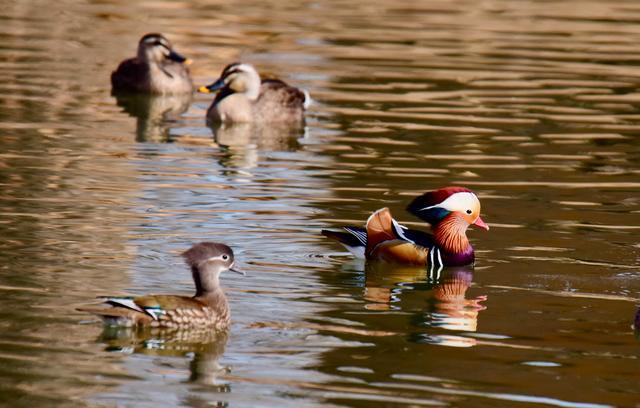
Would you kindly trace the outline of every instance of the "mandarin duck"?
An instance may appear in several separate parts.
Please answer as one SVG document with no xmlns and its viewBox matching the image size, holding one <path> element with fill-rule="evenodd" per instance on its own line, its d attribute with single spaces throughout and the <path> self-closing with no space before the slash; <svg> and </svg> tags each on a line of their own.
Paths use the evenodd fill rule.
<svg viewBox="0 0 640 408">
<path fill-rule="evenodd" d="M 384 261 L 401 264 L 427 266 L 431 269 L 440 269 L 446 266 L 460 266 L 473 264 L 475 260 L 474 250 L 466 236 L 466 229 L 473 224 L 488 231 L 489 227 L 480 217 L 480 203 L 477 197 L 471 190 L 461 187 L 448 187 L 425 193 L 412 201 L 407 208 L 408 211 L 431 225 L 432 233 L 406 228 L 393 219 L 388 208 L 383 208 L 373 213 L 367 221 L 365 228 L 348 226 L 342 228 L 347 232 L 323 230 L 322 234 L 339 242 L 358 258 Z"/>
<path fill-rule="evenodd" d="M 112 307 L 85 307 L 78 310 L 95 314 L 102 318 L 106 325 L 125 326 L 145 326 L 176 329 L 208 327 L 217 330 L 224 330 L 230 324 L 230 312 L 228 302 L 219 282 L 220 273 L 229 270 L 237 273 L 244 274 L 234 267 L 234 255 L 231 248 L 221 243 L 203 242 L 195 245 L 186 251 L 182 255 L 191 270 L 196 289 L 194 297 L 175 295 L 150 295 L 135 297 L 103 297 L 104 303 Z"/>
<path fill-rule="evenodd" d="M 225 67 L 219 79 L 215 82 L 207 86 L 201 86 L 198 91 L 204 93 L 218 92 L 207 112 L 207 120 L 218 123 L 285 123 L 299 126 L 304 120 L 304 112 L 308 107 L 311 100 L 307 92 L 291 86 L 278 79 L 268 79 L 262 80 L 254 67 L 249 64 L 236 62 Z"/>
<path fill-rule="evenodd" d="M 137 56 L 122 61 L 118 67 L 111 75 L 112 88 L 114 92 L 132 92 L 152 94 L 175 94 L 192 93 L 193 85 L 189 70 L 187 66 L 191 61 L 174 51 L 170 42 L 162 34 L 152 33 L 143 36 L 140 40 L 138 46 Z"/>
</svg>

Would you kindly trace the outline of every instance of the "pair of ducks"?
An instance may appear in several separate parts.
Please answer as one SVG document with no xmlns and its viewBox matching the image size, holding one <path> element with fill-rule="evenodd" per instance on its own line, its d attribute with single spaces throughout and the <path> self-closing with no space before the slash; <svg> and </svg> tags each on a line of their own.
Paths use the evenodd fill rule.
<svg viewBox="0 0 640 408">
<path fill-rule="evenodd" d="M 207 118 L 213 122 L 228 123 L 302 123 L 305 111 L 310 103 L 310 99 L 307 93 L 276 79 L 262 80 L 254 67 L 245 63 L 233 63 L 224 68 L 219 79 L 211 85 L 199 87 L 199 91 L 205 93 L 218 92 L 207 112 Z M 175 51 L 169 41 L 162 34 L 152 33 L 142 37 L 139 42 L 137 56 L 123 61 L 111 75 L 112 88 L 116 92 L 132 92 L 164 95 L 192 93 L 194 87 L 188 67 L 191 61 Z"/>
<path fill-rule="evenodd" d="M 447 187 L 423 194 L 412 201 L 407 208 L 410 213 L 431 224 L 432 234 L 406 228 L 393 219 L 388 208 L 379 209 L 369 217 L 364 228 L 348 226 L 341 231 L 322 230 L 323 235 L 338 241 L 357 257 L 373 261 L 382 261 L 441 269 L 447 266 L 460 266 L 472 264 L 475 260 L 474 250 L 466 236 L 466 229 L 472 224 L 488 231 L 488 225 L 480 218 L 480 203 L 474 192 L 462 187 Z M 106 297 L 105 303 L 113 307 L 86 307 L 79 310 L 97 314 L 109 325 L 142 326 L 169 328 L 209 327 L 213 330 L 225 330 L 230 324 L 230 315 L 228 302 L 219 282 L 220 274 L 228 270 L 242 274 L 235 266 L 235 258 L 231 248 L 221 243 L 204 242 L 195 245 L 182 254 L 191 270 L 196 289 L 194 297 L 171 295 L 152 295 L 137 297 Z"/>
</svg>

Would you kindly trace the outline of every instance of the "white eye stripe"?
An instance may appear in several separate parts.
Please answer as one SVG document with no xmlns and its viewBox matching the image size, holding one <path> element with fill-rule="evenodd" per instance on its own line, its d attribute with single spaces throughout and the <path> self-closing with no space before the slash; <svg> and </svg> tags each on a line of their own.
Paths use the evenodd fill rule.
<svg viewBox="0 0 640 408">
<path fill-rule="evenodd" d="M 143 42 L 146 44 L 160 46 L 169 50 L 170 50 L 170 48 L 169 44 L 165 41 L 157 38 L 152 37 L 147 39 Z"/>
<path fill-rule="evenodd" d="M 230 256 L 226 254 L 222 254 L 222 255 L 215 256 L 207 258 L 206 261 L 225 261 L 229 260 Z"/>
<path fill-rule="evenodd" d="M 422 208 L 421 210 L 424 210 L 434 208 L 441 208 L 445 209 L 449 211 L 459 211 L 463 212 L 471 208 L 475 208 L 479 207 L 479 201 L 477 197 L 474 193 L 468 192 L 459 192 L 453 194 L 446 199 L 440 203 L 435 205 Z"/>
</svg>

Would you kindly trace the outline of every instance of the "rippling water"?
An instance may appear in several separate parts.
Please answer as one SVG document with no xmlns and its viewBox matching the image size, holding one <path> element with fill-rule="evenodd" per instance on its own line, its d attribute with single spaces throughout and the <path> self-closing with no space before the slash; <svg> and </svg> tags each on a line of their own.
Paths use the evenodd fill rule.
<svg viewBox="0 0 640 408">
<path fill-rule="evenodd" d="M 640 398 L 637 376 L 639 345 L 631 325 L 640 299 L 640 142 L 640 52 L 640 5 L 633 1 L 447 1 L 203 2 L 52 2 L 27 0 L 5 4 L 0 12 L 0 235 L 0 401 L 6 406 L 368 406 L 497 406 L 544 405 L 568 407 L 633 406 Z M 220 130 L 214 136 L 203 120 L 210 97 L 118 101 L 110 95 L 109 74 L 119 60 L 133 55 L 138 38 L 150 30 L 166 33 L 179 51 L 195 60 L 192 70 L 197 84 L 209 83 L 228 62 L 241 59 L 310 91 L 316 101 L 303 132 Z M 449 184 L 466 185 L 479 193 L 490 232 L 469 232 L 478 253 L 477 267 L 447 270 L 439 277 L 421 270 L 362 265 L 319 235 L 320 228 L 364 221 L 371 211 L 386 205 L 403 223 L 420 225 L 403 210 L 414 195 Z M 139 338 L 126 332 L 103 332 L 99 323 L 74 309 L 103 294 L 190 293 L 193 284 L 178 255 L 194 241 L 223 240 L 232 246 L 249 277 L 224 276 L 235 319 L 228 340 L 194 332 L 172 337 Z"/>
</svg>

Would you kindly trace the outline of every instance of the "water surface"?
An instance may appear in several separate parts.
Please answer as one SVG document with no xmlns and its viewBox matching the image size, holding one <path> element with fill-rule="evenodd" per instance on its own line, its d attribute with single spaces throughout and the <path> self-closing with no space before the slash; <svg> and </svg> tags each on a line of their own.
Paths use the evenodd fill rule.
<svg viewBox="0 0 640 408">
<path fill-rule="evenodd" d="M 638 342 L 631 326 L 640 297 L 640 180 L 639 5 L 632 1 L 443 1 L 207 2 L 186 0 L 181 2 L 16 2 L 3 6 L 0 53 L 0 235 L 0 397 L 4 406 L 293 406 L 557 406 L 566 407 L 633 406 L 640 398 L 637 382 Z M 210 95 L 127 102 L 111 97 L 108 76 L 119 60 L 133 55 L 138 37 L 151 30 L 165 33 L 182 53 L 194 59 L 193 74 L 198 85 L 211 82 L 228 62 L 241 59 L 310 91 L 316 101 L 304 129 L 298 132 L 235 130 L 212 132 L 203 119 Z M 319 234 L 320 228 L 363 222 L 373 210 L 387 205 L 402 223 L 420 226 L 403 208 L 418 193 L 451 184 L 468 186 L 479 194 L 490 231 L 469 231 L 478 259 L 475 268 L 451 269 L 436 277 L 423 270 L 361 264 Z M 221 240 L 232 246 L 249 277 L 224 276 L 234 320 L 228 339 L 193 333 L 170 338 L 132 338 L 128 332 L 103 333 L 100 324 L 74 309 L 104 294 L 191 293 L 192 282 L 178 254 L 196 241 Z"/>
</svg>

